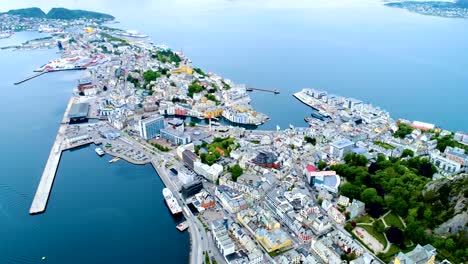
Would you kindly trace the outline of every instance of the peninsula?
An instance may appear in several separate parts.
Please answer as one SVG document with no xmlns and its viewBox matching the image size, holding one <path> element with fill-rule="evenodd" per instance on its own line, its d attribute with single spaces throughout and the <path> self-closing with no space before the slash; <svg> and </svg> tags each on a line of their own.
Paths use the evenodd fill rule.
<svg viewBox="0 0 468 264">
<path fill-rule="evenodd" d="M 41 75 L 63 70 L 82 70 L 82 75 L 77 81 L 46 164 L 30 209 L 30 214 L 45 213 L 62 151 L 94 143 L 96 155 L 111 155 L 110 164 L 123 159 L 134 164 L 151 164 L 166 187 L 161 192 L 171 214 L 182 214 L 185 220 L 173 228 L 190 231 L 191 244 L 190 263 L 366 263 L 430 263 L 445 261 L 459 263 L 467 260 L 465 231 L 468 220 L 468 210 L 466 201 L 468 169 L 468 132 L 449 131 L 430 123 L 392 118 L 388 112 L 374 105 L 311 88 L 298 89 L 292 96 L 311 108 L 303 127 L 278 128 L 273 131 L 260 129 L 270 118 L 252 107 L 250 93 L 272 92 L 276 94 L 279 90 L 248 87 L 198 67 L 186 56 L 137 32 L 108 27 L 99 23 L 100 18 L 62 20 L 38 16 L 39 10 L 33 9 L 27 21 L 15 12 L 0 15 L 0 20 L 6 31 L 31 30 L 49 33 L 44 37 L 9 48 L 15 50 L 46 48 L 58 49 L 60 55 L 36 69 L 37 74 L 18 82 L 18 85 Z"/>
</svg>

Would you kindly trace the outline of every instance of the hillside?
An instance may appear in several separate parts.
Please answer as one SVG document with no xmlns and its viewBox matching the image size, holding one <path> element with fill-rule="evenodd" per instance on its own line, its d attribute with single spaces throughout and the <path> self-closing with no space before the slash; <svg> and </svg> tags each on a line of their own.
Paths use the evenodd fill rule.
<svg viewBox="0 0 468 264">
<path fill-rule="evenodd" d="M 67 20 L 80 19 L 84 18 L 87 19 L 114 20 L 113 16 L 106 14 L 97 12 L 82 10 L 74 10 L 63 8 L 52 8 L 47 14 L 37 7 L 32 7 L 34 8 L 29 8 L 9 10 L 6 14 L 22 16 L 22 17 L 35 18 L 61 19 Z"/>
<path fill-rule="evenodd" d="M 33 8 L 27 8 L 10 10 L 7 12 L 6 13 L 10 15 L 16 15 L 24 17 L 29 17 L 42 18 L 46 17 L 46 13 L 41 10 L 42 9 L 35 7 L 31 7 Z"/>
<path fill-rule="evenodd" d="M 97 12 L 82 10 L 72 10 L 64 8 L 52 8 L 47 14 L 47 18 L 50 19 L 64 19 L 68 20 L 85 18 L 90 19 L 114 20 L 113 16 L 106 14 Z"/>
</svg>

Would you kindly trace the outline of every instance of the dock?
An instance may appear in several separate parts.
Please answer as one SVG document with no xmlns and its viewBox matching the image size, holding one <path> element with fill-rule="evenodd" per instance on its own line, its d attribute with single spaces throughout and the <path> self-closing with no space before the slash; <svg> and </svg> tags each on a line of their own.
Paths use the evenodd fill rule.
<svg viewBox="0 0 468 264">
<path fill-rule="evenodd" d="M 245 89 L 248 91 L 257 91 L 270 92 L 275 94 L 279 94 L 280 93 L 278 89 L 271 89 L 257 88 L 249 87 Z"/>
<path fill-rule="evenodd" d="M 42 213 L 45 211 L 50 194 L 56 174 L 57 170 L 61 157 L 62 151 L 67 148 L 64 141 L 63 135 L 65 131 L 66 127 L 66 123 L 63 121 L 67 118 L 69 110 L 74 101 L 73 96 L 69 101 L 65 112 L 64 117 L 60 126 L 58 132 L 51 150 L 46 164 L 38 186 L 33 200 L 29 212 L 31 214 L 37 214 Z"/>
</svg>

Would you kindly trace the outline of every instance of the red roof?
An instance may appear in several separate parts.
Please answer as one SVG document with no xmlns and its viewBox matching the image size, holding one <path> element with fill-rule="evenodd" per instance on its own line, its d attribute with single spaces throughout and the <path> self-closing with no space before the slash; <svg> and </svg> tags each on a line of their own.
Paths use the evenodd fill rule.
<svg viewBox="0 0 468 264">
<path fill-rule="evenodd" d="M 316 167 L 312 165 L 310 165 L 310 164 L 306 166 L 307 171 L 309 172 L 313 172 L 317 171 Z"/>
</svg>

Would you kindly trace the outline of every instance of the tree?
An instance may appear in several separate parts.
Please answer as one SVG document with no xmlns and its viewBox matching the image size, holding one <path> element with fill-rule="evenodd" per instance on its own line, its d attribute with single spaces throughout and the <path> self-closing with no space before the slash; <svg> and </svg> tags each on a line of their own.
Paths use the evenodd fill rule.
<svg viewBox="0 0 468 264">
<path fill-rule="evenodd" d="M 189 126 L 193 127 L 196 126 L 196 122 L 192 121 L 189 123 Z"/>
<path fill-rule="evenodd" d="M 243 173 L 243 169 L 237 164 L 233 166 L 228 168 L 228 171 L 231 173 L 232 179 L 235 183 L 237 181 L 237 177 L 238 179 Z"/>
<path fill-rule="evenodd" d="M 406 137 L 407 135 L 411 134 L 414 129 L 410 126 L 406 124 L 402 123 L 401 123 L 399 124 L 398 125 L 398 129 L 394 134 L 393 136 L 396 137 L 402 138 L 402 139 Z"/>
<path fill-rule="evenodd" d="M 319 161 L 317 166 L 319 170 L 323 170 L 327 165 L 328 164 L 324 161 L 323 160 Z"/>
<path fill-rule="evenodd" d="M 143 77 L 146 83 L 150 83 L 150 82 L 155 80 L 161 76 L 161 74 L 152 70 L 148 70 L 143 73 Z"/>
<path fill-rule="evenodd" d="M 309 143 L 315 146 L 317 141 L 316 138 L 315 138 L 308 136 L 304 136 L 304 140 L 308 143 Z"/>
<path fill-rule="evenodd" d="M 348 197 L 352 199 L 356 199 L 361 197 L 360 196 L 361 189 L 357 186 L 351 183 L 347 182 L 343 184 L 340 189 L 340 194 Z"/>
<path fill-rule="evenodd" d="M 379 195 L 378 197 L 377 190 L 374 188 L 366 188 L 361 194 L 361 201 L 368 205 L 372 203 L 377 203 L 382 204 L 382 199 Z"/>
<path fill-rule="evenodd" d="M 412 157 L 414 156 L 414 152 L 412 150 L 408 149 L 404 149 L 401 155 L 402 158 L 408 157 Z"/>
<path fill-rule="evenodd" d="M 453 239 L 451 238 L 449 238 L 445 240 L 445 249 L 451 252 L 455 249 L 456 245 Z"/>
<path fill-rule="evenodd" d="M 395 227 L 390 227 L 386 232 L 387 239 L 392 243 L 397 245 L 402 243 L 404 241 L 404 237 L 403 232 L 399 229 Z"/>
</svg>

